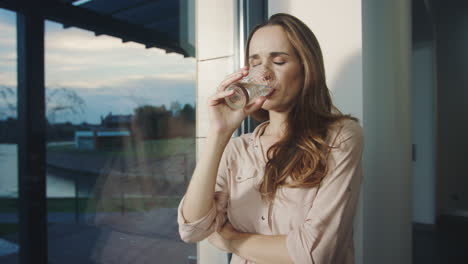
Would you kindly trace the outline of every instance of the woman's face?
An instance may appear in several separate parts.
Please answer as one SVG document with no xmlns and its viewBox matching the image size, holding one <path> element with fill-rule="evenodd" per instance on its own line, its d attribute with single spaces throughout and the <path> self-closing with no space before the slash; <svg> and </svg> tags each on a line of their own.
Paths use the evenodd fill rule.
<svg viewBox="0 0 468 264">
<path fill-rule="evenodd" d="M 297 56 L 284 31 L 281 26 L 265 26 L 256 31 L 252 37 L 249 47 L 249 67 L 264 67 L 274 73 L 276 81 L 274 86 L 275 90 L 267 99 L 263 105 L 262 109 L 280 112 L 289 111 L 301 89 L 303 84 L 303 78 L 302 67 Z"/>
</svg>

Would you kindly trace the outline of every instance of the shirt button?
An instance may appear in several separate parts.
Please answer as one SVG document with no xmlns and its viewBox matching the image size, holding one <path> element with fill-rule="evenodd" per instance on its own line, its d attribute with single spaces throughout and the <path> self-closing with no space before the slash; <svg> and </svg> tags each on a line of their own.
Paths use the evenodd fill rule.
<svg viewBox="0 0 468 264">
<path fill-rule="evenodd" d="M 243 178 L 241 177 L 237 177 L 238 180 L 241 180 Z"/>
<path fill-rule="evenodd" d="M 263 216 L 260 218 L 263 220 L 265 220 L 265 217 Z"/>
</svg>

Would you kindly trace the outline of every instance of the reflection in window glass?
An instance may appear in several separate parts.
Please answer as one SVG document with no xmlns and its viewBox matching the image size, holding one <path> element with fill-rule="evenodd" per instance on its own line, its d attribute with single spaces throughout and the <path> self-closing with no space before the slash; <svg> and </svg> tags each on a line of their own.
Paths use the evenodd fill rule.
<svg viewBox="0 0 468 264">
<path fill-rule="evenodd" d="M 17 145 L 17 140 L 16 136 L 17 132 L 16 126 L 17 122 L 17 102 L 16 95 L 17 91 L 16 58 L 16 17 L 15 13 L 0 8 L 0 172 L 0 263 L 18 263 L 16 256 L 19 249 L 18 242 L 18 217 L 17 213 L 18 195 Z"/>
<path fill-rule="evenodd" d="M 46 93 L 47 115 L 47 185 L 49 232 L 49 259 L 59 263 L 66 263 L 72 259 L 81 263 L 187 263 L 196 256 L 196 246 L 182 243 L 177 232 L 176 208 L 184 192 L 195 165 L 195 59 L 172 53 L 167 54 L 156 48 L 147 49 L 142 45 L 103 35 L 96 37 L 94 33 L 74 28 L 63 29 L 62 25 L 51 22 L 46 22 Z"/>
</svg>

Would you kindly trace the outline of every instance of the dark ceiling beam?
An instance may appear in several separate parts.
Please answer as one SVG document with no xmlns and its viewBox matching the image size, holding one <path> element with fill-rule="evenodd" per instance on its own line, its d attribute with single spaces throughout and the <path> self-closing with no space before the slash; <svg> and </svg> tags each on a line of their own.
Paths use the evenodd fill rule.
<svg viewBox="0 0 468 264">
<path fill-rule="evenodd" d="M 98 34 L 104 34 L 134 42 L 143 44 L 148 47 L 156 47 L 171 52 L 176 52 L 185 56 L 190 56 L 186 51 L 182 49 L 176 41 L 170 39 L 169 34 L 152 29 L 145 28 L 144 25 L 137 25 L 118 20 L 110 16 L 103 15 L 89 10 L 56 0 L 41 1 L 41 5 L 34 4 L 34 13 L 47 19 L 63 24 L 67 27 L 73 26 L 95 32 Z M 18 12 L 24 12 L 31 10 L 30 1 L 8 0 L 0 0 L 0 7 Z"/>
<path fill-rule="evenodd" d="M 149 3 L 149 1 L 145 0 L 144 1 L 138 2 L 135 1 L 133 5 L 126 6 L 126 7 L 113 10 L 111 10 L 113 11 L 109 14 L 112 15 L 123 12 L 136 8 L 140 8 L 138 7 L 143 6 Z"/>
</svg>

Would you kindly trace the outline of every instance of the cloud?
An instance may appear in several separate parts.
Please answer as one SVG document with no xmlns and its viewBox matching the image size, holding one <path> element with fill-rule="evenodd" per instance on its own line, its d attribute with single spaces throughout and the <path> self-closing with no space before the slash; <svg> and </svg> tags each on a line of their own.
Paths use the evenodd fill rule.
<svg viewBox="0 0 468 264">
<path fill-rule="evenodd" d="M 2 11 L 0 15 L 3 15 L 3 19 L 0 19 L 0 85 L 16 86 L 16 59 L 16 30 L 14 25 L 10 24 L 12 22 L 6 20 L 11 20 L 15 17 L 10 14 L 5 16 L 6 12 Z"/>
<path fill-rule="evenodd" d="M 95 36 L 94 33 L 80 29 L 74 28 L 68 28 L 61 31 L 48 31 L 46 37 L 46 44 L 48 48 L 52 49 L 56 49 L 72 51 L 91 51 L 95 52 L 112 50 L 117 49 L 122 49 L 122 42 L 120 39 L 109 36 L 104 35 L 100 36 Z M 126 47 L 141 48 L 145 49 L 143 45 L 131 42 L 125 43 Z"/>
<path fill-rule="evenodd" d="M 16 52 L 10 52 L 6 51 L 2 53 L 0 53 L 0 67 L 7 67 L 16 70 L 17 60 Z"/>
<path fill-rule="evenodd" d="M 111 78 L 102 78 L 98 80 L 89 80 L 76 78 L 72 80 L 67 80 L 64 82 L 48 82 L 46 86 L 53 87 L 67 87 L 81 89 L 105 89 L 109 93 L 113 93 L 117 89 L 127 89 L 133 87 L 151 87 L 157 84 L 170 82 L 183 83 L 195 83 L 195 77 L 194 73 L 163 73 L 161 74 L 155 74 L 151 76 L 141 75 L 114 76 Z"/>
<path fill-rule="evenodd" d="M 100 123 L 100 116 L 104 116 L 111 112 L 114 114 L 132 114 L 135 108 L 142 105 L 165 105 L 169 107 L 170 103 L 176 101 L 182 104 L 195 104 L 195 82 L 188 80 L 178 80 L 146 78 L 131 80 L 113 87 L 105 87 L 90 89 L 80 87 L 68 88 L 76 92 L 85 102 L 85 113 L 82 115 L 57 117 L 57 122 L 68 121 L 79 123 L 85 121 L 89 123 Z M 47 87 L 53 89 L 60 87 Z"/>
<path fill-rule="evenodd" d="M 0 71 L 0 85 L 12 86 L 16 86 L 17 81 L 16 78 L 17 77 L 16 74 L 10 72 L 6 72 Z"/>
<path fill-rule="evenodd" d="M 90 89 L 87 87 L 80 86 L 70 87 L 69 88 L 77 89 L 90 94 L 119 94 L 124 95 L 133 94 L 137 95 L 142 92 L 149 92 L 151 91 L 169 88 L 185 87 L 189 86 L 194 87 L 195 81 L 188 78 L 184 79 L 168 78 L 160 78 L 156 77 L 149 77 L 141 78 L 139 77 L 126 79 L 112 84 L 108 83 L 99 87 L 94 87 L 94 89 Z"/>
<path fill-rule="evenodd" d="M 0 46 L 15 46 L 16 44 L 16 27 L 12 25 L 8 24 L 7 24 L 4 22 L 0 22 Z"/>
<path fill-rule="evenodd" d="M 162 50 L 154 48 L 148 50 L 142 45 L 130 42 L 122 43 L 120 39 L 107 36 L 95 37 L 93 33 L 76 28 L 64 29 L 58 28 L 57 24 L 48 23 L 46 39 L 46 78 L 49 85 L 87 88 L 112 87 L 129 80 L 154 78 L 155 79 L 193 79 L 196 62 L 194 58 L 186 58 L 177 54 L 167 54 Z"/>
<path fill-rule="evenodd" d="M 124 43 L 119 39 L 105 35 L 96 37 L 94 33 L 80 29 L 74 28 L 65 29 L 59 24 L 50 21 L 46 23 L 45 48 L 45 68 L 47 85 L 58 86 L 96 88 L 107 86 L 114 86 L 116 83 L 136 78 L 133 76 L 142 76 L 142 78 L 175 79 L 193 79 L 196 63 L 194 58 L 185 58 L 181 55 L 175 54 L 166 54 L 163 50 L 155 48 L 147 49 L 142 45 L 130 42 Z M 12 76 L 11 72 L 16 71 L 16 43 L 15 24 L 10 24 L 14 16 L 0 13 L 0 67 L 1 72 L 0 83 L 12 85 L 16 76 Z"/>
<path fill-rule="evenodd" d="M 46 21 L 45 48 L 45 61 L 46 85 L 48 89 L 64 88 L 71 89 L 86 101 L 86 112 L 81 116 L 64 116 L 63 119 L 78 122 L 85 121 L 95 123 L 100 121 L 99 116 L 112 112 L 116 114 L 131 114 L 136 106 L 144 104 L 159 105 L 164 104 L 168 106 L 172 101 L 178 101 L 182 104 L 188 103 L 195 104 L 195 74 L 196 62 L 194 58 L 186 58 L 178 54 L 166 54 L 163 50 L 155 48 L 147 49 L 142 45 L 130 42 L 124 43 L 119 39 L 107 36 L 94 36 L 94 33 L 75 28 L 64 29 L 60 24 Z M 6 16 L 0 11 L 0 85 L 16 86 L 16 31 L 13 14 Z"/>
<path fill-rule="evenodd" d="M 130 80 L 114 87 L 103 87 L 90 89 L 79 87 L 66 87 L 66 89 L 74 91 L 85 102 L 83 114 L 58 113 L 55 117 L 55 122 L 62 122 L 69 121 L 75 123 L 87 122 L 90 123 L 100 123 L 100 116 L 104 116 L 111 112 L 114 114 L 133 114 L 135 108 L 142 105 L 166 105 L 168 108 L 172 102 L 177 101 L 183 105 L 188 104 L 194 105 L 196 98 L 195 82 L 190 80 L 162 79 L 147 78 L 141 79 Z M 1 111 L 7 109 L 4 101 L 0 99 L 0 113 L 6 113 L 12 116 L 11 112 Z M 56 87 L 48 86 L 47 88 L 49 93 L 53 90 L 58 89 L 63 87 Z M 47 106 L 49 108 L 56 102 L 50 101 Z"/>
</svg>

